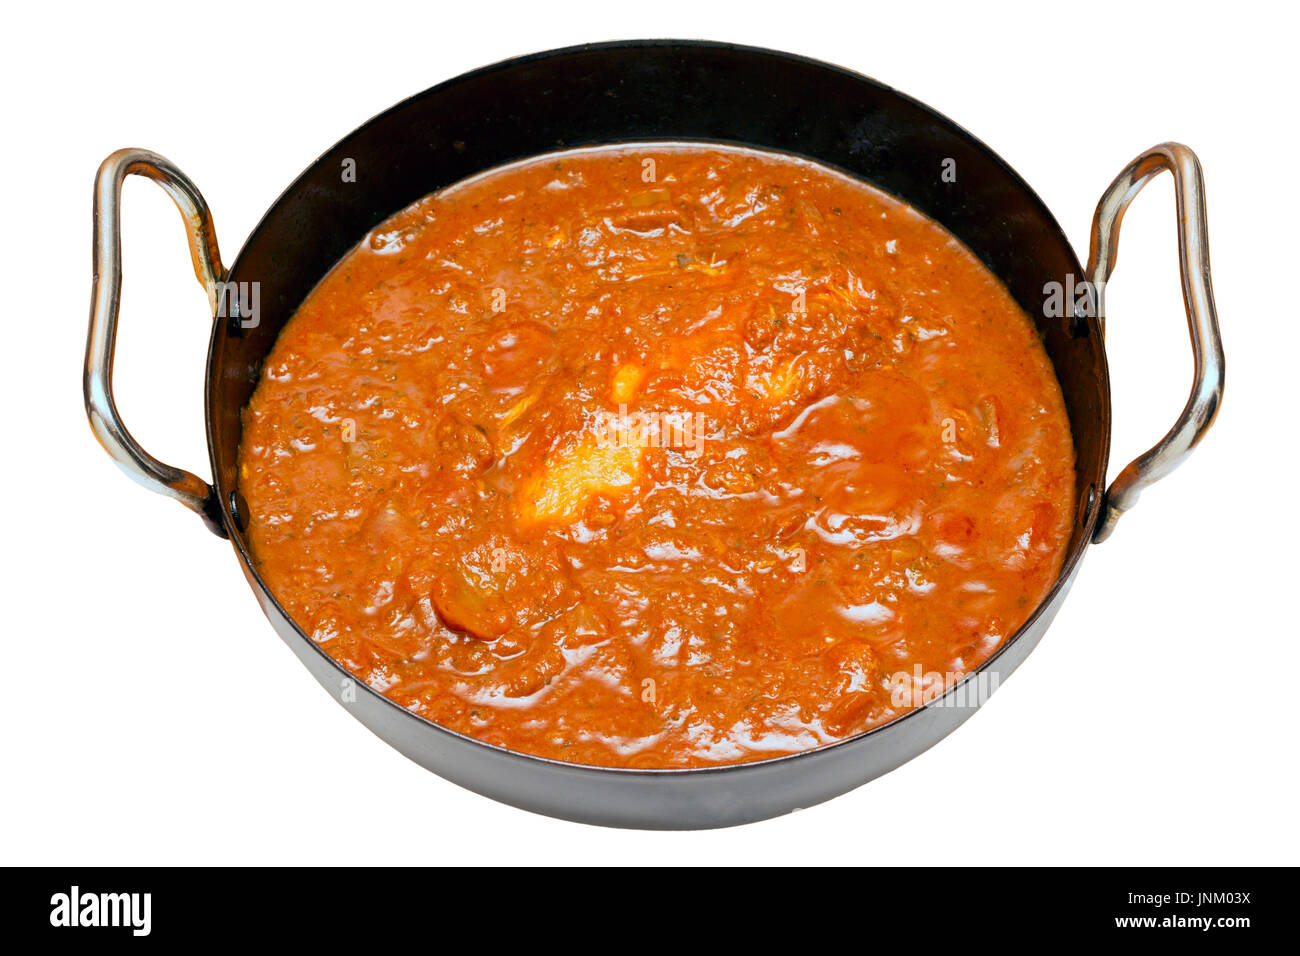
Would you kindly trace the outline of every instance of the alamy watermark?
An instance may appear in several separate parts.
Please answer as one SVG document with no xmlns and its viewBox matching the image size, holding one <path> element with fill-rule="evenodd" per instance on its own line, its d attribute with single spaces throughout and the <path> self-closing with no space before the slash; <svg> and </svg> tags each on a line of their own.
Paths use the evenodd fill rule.
<svg viewBox="0 0 1300 956">
<path fill-rule="evenodd" d="M 973 674 L 962 672 L 923 672 L 921 665 L 916 663 L 911 672 L 899 671 L 889 678 L 892 705 L 897 708 L 908 708 L 928 705 L 974 709 L 982 706 L 1000 685 L 1000 674 L 996 671 L 979 671 Z"/>
<path fill-rule="evenodd" d="M 1044 298 L 1043 313 L 1046 318 L 1064 318 L 1069 317 L 1098 318 L 1104 315 L 1104 298 L 1105 282 L 1095 284 L 1087 280 L 1078 280 L 1071 274 L 1066 274 L 1064 282 L 1050 281 L 1044 284 L 1043 289 Z"/>
<path fill-rule="evenodd" d="M 134 936 L 149 936 L 151 929 L 151 893 L 99 893 L 83 892 L 74 884 L 67 893 L 56 893 L 51 898 L 50 925 L 56 927 L 109 927 L 130 928 Z"/>
<path fill-rule="evenodd" d="M 618 413 L 605 415 L 596 433 L 598 448 L 664 448 L 685 449 L 688 457 L 695 458 L 701 454 L 707 437 L 705 424 L 701 416 L 692 412 L 652 411 L 629 412 L 627 404 L 620 404 Z"/>
<path fill-rule="evenodd" d="M 247 329 L 256 328 L 260 323 L 260 281 L 246 282 L 218 281 L 209 285 L 209 294 L 215 308 L 215 317 L 219 319 L 230 318 L 239 320 L 240 327 Z"/>
</svg>

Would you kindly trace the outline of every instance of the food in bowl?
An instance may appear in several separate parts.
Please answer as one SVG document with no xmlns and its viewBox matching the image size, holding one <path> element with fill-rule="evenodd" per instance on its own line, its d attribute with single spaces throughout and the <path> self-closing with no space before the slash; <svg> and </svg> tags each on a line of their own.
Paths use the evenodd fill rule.
<svg viewBox="0 0 1300 956">
<path fill-rule="evenodd" d="M 1056 579 L 1073 524 L 1074 454 L 1062 393 L 1032 323 L 990 271 L 946 230 L 899 200 L 828 167 L 788 155 L 702 143 L 648 143 L 558 152 L 493 170 L 426 197 L 378 226 L 322 280 L 279 335 L 245 415 L 239 472 L 255 566 L 285 610 L 323 650 L 379 692 L 438 725 L 512 750 L 575 763 L 642 768 L 706 767 L 794 753 L 860 733 L 895 718 L 982 663 L 1027 620 Z"/>
</svg>

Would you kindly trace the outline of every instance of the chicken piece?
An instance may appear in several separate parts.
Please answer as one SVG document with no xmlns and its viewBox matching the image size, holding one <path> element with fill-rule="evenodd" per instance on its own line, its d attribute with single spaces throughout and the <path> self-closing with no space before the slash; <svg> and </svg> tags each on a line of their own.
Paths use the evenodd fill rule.
<svg viewBox="0 0 1300 956">
<path fill-rule="evenodd" d="M 611 400 L 616 405 L 627 405 L 631 403 L 648 374 L 648 369 L 638 364 L 626 363 L 617 367 L 614 372 L 611 383 Z"/>
<path fill-rule="evenodd" d="M 476 573 L 473 568 L 450 566 L 435 580 L 430 595 L 438 616 L 446 626 L 485 641 L 492 641 L 502 636 L 510 626 L 512 617 L 510 604 L 496 587 L 498 583 L 489 575 Z"/>
<path fill-rule="evenodd" d="M 588 433 L 578 443 L 551 454 L 540 472 L 522 482 L 517 492 L 515 510 L 517 519 L 524 524 L 570 521 L 578 517 L 590 496 L 628 491 L 640 480 L 644 446 L 638 442 L 605 442 Z"/>
</svg>

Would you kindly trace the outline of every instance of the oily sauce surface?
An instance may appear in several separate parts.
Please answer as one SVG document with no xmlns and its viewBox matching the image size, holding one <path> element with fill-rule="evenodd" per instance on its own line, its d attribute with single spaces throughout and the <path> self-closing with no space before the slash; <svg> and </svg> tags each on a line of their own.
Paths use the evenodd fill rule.
<svg viewBox="0 0 1300 956">
<path fill-rule="evenodd" d="M 239 480 L 250 510 L 249 541 L 260 573 L 292 617 L 333 658 L 394 701 L 448 728 L 513 749 L 566 761 L 628 767 L 693 767 L 764 758 L 818 746 L 892 719 L 978 665 L 1025 621 L 1056 579 L 1071 526 L 1074 454 L 1059 385 L 1030 323 L 996 279 L 945 230 L 894 198 L 820 166 L 780 155 L 711 146 L 649 144 L 554 154 L 486 174 L 424 199 L 379 226 L 322 281 L 279 336 L 245 416 Z"/>
</svg>

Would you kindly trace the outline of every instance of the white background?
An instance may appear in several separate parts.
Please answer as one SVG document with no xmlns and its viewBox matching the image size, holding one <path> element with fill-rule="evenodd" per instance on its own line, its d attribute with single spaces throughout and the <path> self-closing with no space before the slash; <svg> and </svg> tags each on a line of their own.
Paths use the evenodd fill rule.
<svg viewBox="0 0 1300 956">
<path fill-rule="evenodd" d="M 0 679 L 0 862 L 59 864 L 196 863 L 1049 863 L 1297 863 L 1295 674 L 1297 365 L 1296 24 L 1283 5 L 1104 4 L 1026 5 L 907 3 L 480 3 L 310 5 L 293 14 L 267 2 L 157 7 L 16 5 L 7 10 L 0 182 L 5 306 L 3 347 L 3 675 Z M 644 36 L 704 37 L 787 49 L 864 71 L 931 104 L 993 146 L 1039 191 L 1083 257 L 1097 195 L 1136 152 L 1167 138 L 1191 144 L 1205 164 L 1215 283 L 1227 354 L 1228 395 L 1215 428 L 1186 466 L 1147 493 L 1110 541 L 1093 549 L 1067 604 L 1040 647 L 977 716 L 921 758 L 845 797 L 780 819 L 722 832 L 657 834 L 603 830 L 530 815 L 463 791 L 398 756 L 325 695 L 264 621 L 229 546 L 208 533 L 193 514 L 127 481 L 93 440 L 82 410 L 80 380 L 90 282 L 91 180 L 101 158 L 122 145 L 151 147 L 177 162 L 207 194 L 228 262 L 277 193 L 333 142 L 388 105 L 446 78 L 508 56 L 572 43 Z M 201 413 L 207 303 L 191 272 L 178 214 L 156 187 L 136 178 L 125 186 L 125 283 L 117 368 L 119 408 L 137 438 L 162 460 L 208 474 Z M 1108 303 L 1115 414 L 1112 473 L 1165 432 L 1184 403 L 1192 369 L 1176 273 L 1172 189 L 1164 176 L 1130 210 Z"/>
</svg>

